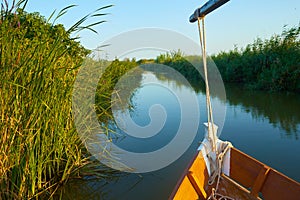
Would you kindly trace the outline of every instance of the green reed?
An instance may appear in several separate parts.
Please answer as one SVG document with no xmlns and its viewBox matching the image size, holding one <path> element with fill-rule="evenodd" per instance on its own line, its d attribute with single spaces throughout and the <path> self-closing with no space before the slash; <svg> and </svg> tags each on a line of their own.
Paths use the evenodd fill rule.
<svg viewBox="0 0 300 200">
<path fill-rule="evenodd" d="M 90 159 L 77 134 L 73 123 L 72 110 L 72 91 L 78 68 L 89 51 L 82 47 L 70 34 L 85 29 L 92 29 L 92 27 L 105 21 L 100 21 L 91 25 L 82 25 L 88 18 L 102 16 L 101 11 L 110 6 L 105 6 L 86 16 L 68 30 L 66 31 L 62 25 L 51 24 L 37 13 L 27 13 L 22 9 L 28 2 L 24 0 L 15 3 L 10 9 L 6 1 L 2 1 L 0 25 L 0 146 L 0 199 L 9 199 L 50 198 L 61 184 L 68 180 L 72 176 L 79 176 L 85 173 L 102 176 L 103 169 L 97 168 Z M 66 13 L 68 9 L 74 6 L 70 6 L 56 15 L 59 17 Z"/>
<path fill-rule="evenodd" d="M 128 60 L 120 61 L 116 58 L 114 61 L 105 64 L 106 68 L 101 77 L 98 84 L 95 97 L 96 105 L 95 109 L 98 116 L 99 121 L 106 123 L 114 118 L 107 116 L 112 116 L 111 104 L 118 104 L 118 107 L 121 107 L 121 104 L 129 106 L 127 108 L 131 107 L 130 96 L 133 94 L 134 90 L 138 88 L 141 80 L 141 70 L 138 66 L 138 63 L 134 60 Z M 122 99 L 117 99 L 116 102 L 111 102 L 113 94 L 119 95 L 120 91 L 115 91 L 115 86 L 123 75 L 127 76 L 128 81 L 126 85 L 122 89 Z M 132 75 L 129 71 L 135 69 L 134 73 Z"/>
<path fill-rule="evenodd" d="M 300 36 L 300 23 L 297 26 L 289 28 L 285 26 L 281 34 L 276 34 L 268 39 L 263 40 L 259 38 L 255 40 L 252 44 L 248 44 L 245 48 L 240 49 L 236 48 L 228 52 L 222 52 L 212 57 L 219 69 L 225 82 L 230 83 L 241 84 L 249 88 L 270 91 L 282 91 L 299 92 L 300 90 Z"/>
</svg>

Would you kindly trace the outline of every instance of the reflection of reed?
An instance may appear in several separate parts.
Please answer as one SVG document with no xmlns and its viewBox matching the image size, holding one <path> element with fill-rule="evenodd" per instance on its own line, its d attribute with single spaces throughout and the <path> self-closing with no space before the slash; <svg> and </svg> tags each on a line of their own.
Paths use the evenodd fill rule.
<svg viewBox="0 0 300 200">
<path fill-rule="evenodd" d="M 69 182 L 60 188 L 60 189 L 57 193 L 57 198 L 59 198 L 58 195 L 60 195 L 64 198 L 61 199 L 67 199 L 65 200 L 72 199 L 83 200 L 88 199 L 92 200 L 105 199 L 109 199 L 110 194 L 114 191 L 109 187 L 112 183 L 116 182 L 120 179 L 123 178 L 129 174 L 121 173 L 116 171 L 109 173 L 106 178 L 105 176 L 103 179 L 86 177 L 83 179 L 73 179 L 69 180 Z M 101 166 L 104 167 L 105 169 L 105 166 Z M 56 195 L 55 198 L 56 200 Z"/>
<path fill-rule="evenodd" d="M 298 127 L 300 123 L 300 96 L 296 94 L 291 93 L 287 94 L 283 93 L 269 93 L 261 91 L 248 90 L 244 90 L 240 87 L 228 84 L 226 87 L 227 102 L 231 105 L 241 105 L 245 111 L 250 112 L 253 118 L 258 119 L 262 117 L 267 118 L 274 127 L 278 127 L 282 129 L 286 132 L 286 137 L 295 137 L 295 139 L 298 139 Z M 185 76 L 192 86 L 194 90 L 198 93 L 205 94 L 205 88 L 204 83 L 201 78 L 201 76 L 197 75 L 197 71 L 189 63 L 185 63 L 183 67 L 178 67 L 179 63 L 174 62 L 167 65 L 173 67 Z M 157 78 L 162 81 L 175 81 L 177 86 L 179 87 L 183 86 L 184 83 L 178 81 L 172 76 L 166 73 L 157 75 Z M 193 57 L 188 58 L 189 62 L 195 65 L 201 61 Z M 217 91 L 212 92 L 212 98 L 217 97 L 219 100 L 224 102 L 224 99 L 220 99 Z M 188 70 L 194 71 L 192 73 L 184 73 Z"/>
<path fill-rule="evenodd" d="M 284 129 L 287 137 L 294 137 L 298 139 L 297 127 L 300 123 L 300 110 L 299 108 L 300 96 L 296 94 L 272 93 L 265 93 L 267 92 L 248 90 L 246 91 L 239 87 L 231 85 L 226 85 L 227 101 L 230 105 L 241 105 L 245 111 L 250 112 L 253 118 L 257 119 L 262 117 L 267 118 L 272 125 Z M 123 62 L 117 61 L 110 66 L 107 70 L 109 73 L 100 80 L 108 82 L 106 77 L 110 77 L 110 82 L 109 89 L 105 88 L 97 92 L 98 97 L 101 96 L 100 100 L 103 98 L 106 105 L 97 104 L 99 108 L 104 107 L 109 108 L 111 103 L 104 99 L 106 98 L 110 98 L 111 93 L 105 96 L 104 90 L 111 92 L 118 79 L 129 70 L 140 64 L 139 70 L 140 68 L 139 76 L 131 76 L 137 80 L 133 82 L 137 85 L 130 85 L 122 89 L 124 96 L 129 95 L 127 100 L 121 100 L 126 103 L 118 105 L 132 105 L 131 101 L 135 90 L 139 89 L 139 84 L 142 79 L 143 65 L 147 66 L 147 71 L 150 71 L 156 75 L 157 79 L 163 82 L 173 82 L 178 88 L 182 88 L 188 86 L 173 74 L 168 73 L 164 71 L 159 71 L 157 67 L 156 68 L 157 63 L 166 65 L 175 69 L 186 78 L 197 93 L 205 93 L 205 87 L 203 79 L 201 77 L 201 60 L 195 56 L 191 56 L 184 58 L 179 56 L 174 59 L 174 55 L 169 58 L 159 57 L 154 61 L 143 63 L 127 61 Z M 216 97 L 223 102 L 226 100 L 220 98 L 217 88 L 212 87 L 211 97 Z M 213 87 L 215 78 L 214 73 L 211 73 L 211 83 Z M 209 63 L 213 66 L 213 61 L 209 59 Z M 117 78 L 115 74 L 119 74 Z"/>
<path fill-rule="evenodd" d="M 150 63 L 152 64 L 141 65 L 141 68 L 154 74 L 159 81 L 166 83 L 173 83 L 171 84 L 177 87 L 175 88 L 184 88 L 192 86 L 195 91 L 198 92 L 200 88 L 199 89 L 200 85 L 197 83 L 200 82 L 204 87 L 204 82 L 200 80 L 200 75 L 196 70 L 195 75 L 195 76 L 191 78 L 186 74 L 182 71 L 180 71 L 175 67 L 171 65 L 171 69 L 172 68 L 179 72 L 180 73 L 170 73 L 170 69 L 168 69 L 169 65 L 165 65 L 154 63 Z M 183 76 L 182 78 L 181 74 L 182 75 L 186 78 L 187 78 L 188 82 L 182 81 Z M 192 71 L 192 66 L 187 65 L 187 68 L 190 68 Z M 197 78 L 199 78 L 198 82 Z"/>
<path fill-rule="evenodd" d="M 239 87 L 228 84 L 226 87 L 226 95 L 227 97 L 226 101 L 231 105 L 242 105 L 245 111 L 251 112 L 253 118 L 257 119 L 263 117 L 267 118 L 272 125 L 284 129 L 287 137 L 294 137 L 298 139 L 297 127 L 300 123 L 300 96 L 296 94 L 273 93 L 269 93 L 261 91 L 247 90 L 246 91 Z M 201 69 L 201 60 L 194 56 L 190 56 L 183 60 L 177 59 L 165 63 L 177 70 L 184 75 L 191 84 L 194 90 L 198 93 L 205 94 L 205 86 L 202 78 L 196 69 Z M 225 102 L 220 96 L 217 88 L 212 87 L 211 97 L 217 97 L 220 101 Z M 209 77 L 211 85 L 213 86 L 215 78 L 213 75 L 217 73 L 209 72 L 210 77 Z M 167 74 L 162 77 L 158 77 L 160 80 L 167 79 L 175 80 Z M 210 67 L 214 65 L 213 61 L 209 59 L 208 64 Z"/>
<path fill-rule="evenodd" d="M 204 88 L 204 80 L 205 79 L 201 78 L 201 73 L 203 78 L 203 73 L 202 60 L 197 56 L 183 56 L 183 55 L 180 51 L 178 52 L 174 52 L 161 55 L 156 58 L 155 63 L 162 64 L 170 67 L 176 70 L 177 71 L 187 79 L 195 91 L 197 92 L 201 89 L 200 86 Z M 176 81 L 176 77 L 173 77 L 172 74 L 165 73 L 165 74 L 159 76 L 158 79 L 163 81 L 168 80 L 174 80 L 176 83 L 178 87 L 182 86 L 184 83 Z M 155 65 L 153 65 L 153 71 L 155 71 Z"/>
<path fill-rule="evenodd" d="M 299 104 L 300 100 L 300 96 L 296 94 L 276 93 L 268 93 L 260 91 L 244 91 L 240 88 L 235 86 L 227 86 L 227 100 L 230 105 L 241 105 L 246 112 L 251 112 L 252 118 L 258 119 L 262 117 L 267 118 L 274 127 L 278 127 L 284 129 L 287 137 L 295 137 L 295 139 L 298 139 L 298 132 L 297 128 L 300 123 L 300 108 Z"/>
</svg>

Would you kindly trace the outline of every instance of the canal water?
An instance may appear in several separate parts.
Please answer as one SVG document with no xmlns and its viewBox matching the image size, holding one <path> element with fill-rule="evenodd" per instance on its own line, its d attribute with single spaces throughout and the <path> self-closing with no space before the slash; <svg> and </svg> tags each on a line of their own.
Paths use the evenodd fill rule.
<svg viewBox="0 0 300 200">
<path fill-rule="evenodd" d="M 166 167 L 156 171 L 145 173 L 120 173 L 109 180 L 71 180 L 63 189 L 63 199 L 122 199 L 138 200 L 167 199 L 188 163 L 195 154 L 199 143 L 203 139 L 204 131 L 203 123 L 206 122 L 205 95 L 204 90 L 200 88 L 193 88 L 170 77 L 150 71 L 143 70 L 140 85 L 134 91 L 130 99 L 131 107 L 129 113 L 132 120 L 141 127 L 146 126 L 151 122 L 149 111 L 153 105 L 162 105 L 167 116 L 164 125 L 157 135 L 147 138 L 138 138 L 129 136 L 112 123 L 111 126 L 118 135 L 113 142 L 120 147 L 129 151 L 142 153 L 154 151 L 167 145 L 175 136 L 181 120 L 180 103 L 175 93 L 185 94 L 187 96 L 195 92 L 199 105 L 200 118 L 196 135 L 187 151 L 177 160 Z M 226 86 L 226 100 L 215 95 L 212 99 L 214 109 L 226 108 L 226 113 L 222 111 L 219 118 L 218 112 L 214 110 L 216 114 L 216 123 L 221 125 L 220 139 L 230 141 L 237 148 L 290 177 L 300 182 L 300 142 L 299 138 L 300 132 L 300 94 L 272 93 L 245 90 L 235 86 Z M 161 118 L 162 113 L 158 111 L 154 117 Z M 186 133 L 190 133 L 187 128 Z"/>
</svg>

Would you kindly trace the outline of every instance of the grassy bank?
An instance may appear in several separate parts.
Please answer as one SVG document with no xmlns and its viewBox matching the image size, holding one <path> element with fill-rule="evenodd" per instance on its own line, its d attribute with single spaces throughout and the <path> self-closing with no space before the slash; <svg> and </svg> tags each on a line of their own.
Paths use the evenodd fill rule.
<svg viewBox="0 0 300 200">
<path fill-rule="evenodd" d="M 1 135 L 0 144 L 0 199 L 18 199 L 47 198 L 51 197 L 59 186 L 71 177 L 87 174 L 101 175 L 102 172 L 106 173 L 101 167 L 97 167 L 88 159 L 88 155 L 77 134 L 72 120 L 72 89 L 78 69 L 89 51 L 84 48 L 71 36 L 73 32 L 86 28 L 82 24 L 84 20 L 67 30 L 61 25 L 51 24 L 37 13 L 26 13 L 22 8 L 28 1 L 19 1 L 12 9 L 5 5 L 5 0 L 1 9 L 0 30 L 0 131 Z M 66 12 L 65 8 L 58 16 Z"/>
</svg>

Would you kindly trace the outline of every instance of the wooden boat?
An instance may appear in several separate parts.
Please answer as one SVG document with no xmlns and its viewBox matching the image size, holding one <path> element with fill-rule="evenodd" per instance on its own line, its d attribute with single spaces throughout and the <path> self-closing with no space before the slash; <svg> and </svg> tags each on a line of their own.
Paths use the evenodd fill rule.
<svg viewBox="0 0 300 200">
<path fill-rule="evenodd" d="M 183 174 L 171 196 L 170 199 L 180 200 L 197 199 L 208 199 L 209 197 L 216 196 L 210 199 L 233 199 L 238 200 L 251 199 L 282 200 L 295 200 L 300 199 L 300 184 L 286 176 L 262 163 L 235 148 L 230 146 L 223 158 L 222 168 L 220 174 L 219 184 L 217 188 L 217 181 L 211 185 L 209 183 L 210 174 L 209 173 L 209 163 L 207 159 L 207 153 L 203 145 L 201 145 L 197 154 Z M 213 195 L 212 190 L 217 190 Z M 218 142 L 222 144 L 223 140 Z"/>
<path fill-rule="evenodd" d="M 198 20 L 198 24 L 201 44 L 206 86 L 206 100 L 208 116 L 208 123 L 205 123 L 207 130 L 203 141 L 199 148 L 197 153 L 183 174 L 170 197 L 170 199 L 181 200 L 198 199 L 227 200 L 231 199 L 240 200 L 248 199 L 253 200 L 261 199 L 270 200 L 295 200 L 300 199 L 300 184 L 286 176 L 233 147 L 231 143 L 222 141 L 217 138 L 217 127 L 213 122 L 212 110 L 210 100 L 207 73 L 204 30 L 201 32 L 200 24 L 206 15 L 230 0 L 211 0 L 198 9 L 190 16 L 190 22 L 194 22 Z"/>
</svg>

